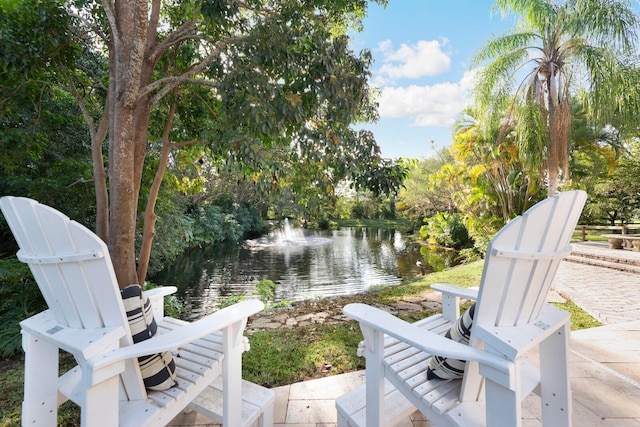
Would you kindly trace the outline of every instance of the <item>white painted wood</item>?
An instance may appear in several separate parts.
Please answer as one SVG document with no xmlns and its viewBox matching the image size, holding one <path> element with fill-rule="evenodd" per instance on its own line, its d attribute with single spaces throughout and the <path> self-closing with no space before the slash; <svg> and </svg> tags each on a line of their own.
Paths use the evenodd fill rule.
<svg viewBox="0 0 640 427">
<path fill-rule="evenodd" d="M 272 410 L 275 397 L 273 390 L 265 388 L 250 382 L 243 380 L 241 384 L 242 390 L 241 427 L 272 427 L 273 423 L 273 415 Z M 219 423 L 223 423 L 223 386 L 222 381 L 219 377 L 203 392 L 191 402 L 189 408 L 194 409 Z"/>
<path fill-rule="evenodd" d="M 367 362 L 367 382 L 365 385 L 368 402 L 366 409 L 366 417 L 368 425 L 372 427 L 380 427 L 383 421 L 385 412 L 383 364 L 384 348 L 384 334 L 380 331 L 363 324 L 361 326 L 367 344 L 365 351 L 365 355 Z"/>
<path fill-rule="evenodd" d="M 568 425 L 571 423 L 572 402 L 569 379 L 566 373 L 562 368 L 568 364 L 568 346 L 570 331 L 570 325 L 567 321 L 563 328 L 559 329 L 545 341 L 541 342 L 540 350 L 541 354 L 540 358 L 541 370 L 541 390 L 543 421 L 545 427 Z"/>
<path fill-rule="evenodd" d="M 478 290 L 477 288 L 463 288 L 442 283 L 435 283 L 431 285 L 431 289 L 438 291 L 442 294 L 442 305 L 443 315 L 446 320 L 451 323 L 455 321 L 460 315 L 460 298 L 464 298 L 472 300 L 477 300 Z"/>
<path fill-rule="evenodd" d="M 336 400 L 336 404 L 338 411 L 338 427 L 347 427 L 364 426 L 366 422 L 366 384 L 339 396 Z M 410 401 L 409 401 L 385 379 L 384 386 L 384 400 L 386 408 L 383 415 L 383 425 L 388 426 L 398 424 L 406 420 L 416 409 Z"/>
<path fill-rule="evenodd" d="M 154 317 L 156 319 L 164 319 L 164 297 L 172 294 L 177 292 L 177 287 L 173 286 L 162 286 L 145 291 L 145 293 L 149 299 L 152 305 Z"/>
<path fill-rule="evenodd" d="M 176 291 L 175 287 L 157 288 L 148 292 L 160 333 L 149 340 L 133 344 L 119 290 L 107 246 L 92 232 L 53 209 L 26 198 L 2 197 L 0 207 L 20 247 L 19 258 L 28 264 L 50 309 L 21 322 L 25 355 L 25 395 L 23 405 L 23 425 L 56 425 L 58 405 L 69 399 L 81 407 L 82 426 L 164 426 L 190 404 L 218 377 L 224 385 L 217 390 L 222 397 L 221 421 L 225 427 L 241 425 L 242 401 L 259 402 L 254 408 L 261 426 L 271 426 L 273 399 L 264 399 L 265 392 L 252 387 L 245 387 L 250 396 L 243 396 L 241 378 L 241 353 L 249 349 L 246 340 L 242 335 L 248 318 L 265 306 L 259 301 L 244 301 L 192 323 L 163 317 L 163 297 Z M 177 385 L 165 391 L 145 391 L 136 357 L 172 350 L 177 369 Z M 78 362 L 78 366 L 58 377 L 58 350 L 69 351 Z"/>
<path fill-rule="evenodd" d="M 39 422 L 45 425 L 55 426 L 57 422 L 57 412 L 58 400 L 57 391 L 58 369 L 58 348 L 49 342 L 39 339 L 31 334 L 25 333 L 22 338 L 22 343 L 25 354 L 25 363 L 24 398 L 22 409 L 22 419 L 23 425 L 32 425 Z"/>
<path fill-rule="evenodd" d="M 367 358 L 367 384 L 336 399 L 339 426 L 378 425 L 377 417 L 390 424 L 398 422 L 405 416 L 401 410 L 396 418 L 390 417 L 387 408 L 397 404 L 397 394 L 404 396 L 406 412 L 417 407 L 435 426 L 520 426 L 522 415 L 521 401 L 532 391 L 542 392 L 544 426 L 571 426 L 571 412 L 568 374 L 567 345 L 570 331 L 569 314 L 544 302 L 560 262 L 570 251 L 569 242 L 585 202 L 586 192 L 570 191 L 542 201 L 521 216 L 511 221 L 490 242 L 479 289 L 462 289 L 446 284 L 433 284 L 432 289 L 442 292 L 443 313 L 412 324 L 407 323 L 381 310 L 361 304 L 349 304 L 344 309 L 345 314 L 359 321 L 365 340 L 359 347 L 359 353 Z M 458 317 L 460 298 L 478 300 L 469 347 L 447 339 L 443 335 Z M 427 380 L 426 369 L 432 354 L 467 360 L 464 378 L 456 380 Z M 527 360 L 539 353 L 538 365 Z"/>
</svg>

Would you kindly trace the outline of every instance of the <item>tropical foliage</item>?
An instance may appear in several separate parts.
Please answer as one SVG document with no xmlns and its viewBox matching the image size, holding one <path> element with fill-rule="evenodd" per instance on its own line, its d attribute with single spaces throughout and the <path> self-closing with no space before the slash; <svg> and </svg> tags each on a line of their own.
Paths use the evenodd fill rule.
<svg viewBox="0 0 640 427">
<path fill-rule="evenodd" d="M 572 98 L 580 93 L 594 123 L 602 127 L 615 118 L 626 123 L 637 118 L 637 91 L 629 89 L 638 87 L 638 75 L 632 55 L 636 54 L 638 19 L 628 1 L 620 0 L 595 1 L 591 0 L 570 0 L 559 3 L 553 0 L 496 0 L 495 7 L 504 14 L 515 13 L 518 17 L 518 28 L 508 34 L 490 39 L 475 57 L 474 64 L 483 65 L 476 88 L 476 98 L 487 123 L 500 121 L 506 129 L 497 136 L 509 137 L 508 128 L 513 128 L 514 142 L 519 149 L 520 160 L 527 169 L 537 168 L 543 171 L 549 196 L 555 194 L 559 183 L 569 178 L 569 147 L 571 136 Z"/>
</svg>

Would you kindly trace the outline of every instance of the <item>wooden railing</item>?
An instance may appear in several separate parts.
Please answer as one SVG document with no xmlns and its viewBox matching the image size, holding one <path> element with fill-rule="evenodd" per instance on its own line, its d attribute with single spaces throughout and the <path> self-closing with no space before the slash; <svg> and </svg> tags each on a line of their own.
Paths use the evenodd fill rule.
<svg viewBox="0 0 640 427">
<path fill-rule="evenodd" d="M 608 232 L 620 232 L 620 234 L 633 234 L 633 230 L 640 230 L 640 224 L 624 224 L 626 225 L 610 226 L 581 225 L 576 225 L 576 231 L 581 232 L 581 240 L 585 241 L 587 234 L 587 230 L 605 230 L 605 234 Z"/>
</svg>

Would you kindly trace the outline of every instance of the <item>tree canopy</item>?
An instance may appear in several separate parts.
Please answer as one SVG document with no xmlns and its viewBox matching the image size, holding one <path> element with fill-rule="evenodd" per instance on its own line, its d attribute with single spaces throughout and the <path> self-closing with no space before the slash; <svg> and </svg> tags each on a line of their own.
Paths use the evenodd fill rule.
<svg viewBox="0 0 640 427">
<path fill-rule="evenodd" d="M 245 178 L 261 191 L 274 191 L 290 169 L 311 171 L 299 185 L 330 193 L 340 179 L 348 179 L 354 186 L 380 193 L 397 193 L 407 169 L 400 163 L 383 159 L 372 134 L 351 128 L 355 122 L 377 120 L 376 108 L 367 82 L 371 57 L 367 51 L 356 53 L 350 49 L 346 29 L 359 27 L 367 9 L 367 0 L 287 0 L 278 2 L 259 0 L 131 1 L 127 2 L 101 1 L 30 0 L 5 3 L 0 43 L 5 74 L 11 74 L 13 92 L 29 82 L 41 87 L 52 87 L 76 101 L 90 136 L 96 203 L 96 232 L 108 243 L 120 286 L 145 281 L 149 249 L 155 233 L 155 205 L 167 166 L 175 162 L 177 150 L 190 146 L 206 147 L 207 162 L 238 165 Z M 158 163 L 151 187 L 141 185 L 151 155 Z M 3 101 L 14 102 L 16 97 L 3 92 Z M 204 161 L 201 155 L 192 161 Z"/>
</svg>

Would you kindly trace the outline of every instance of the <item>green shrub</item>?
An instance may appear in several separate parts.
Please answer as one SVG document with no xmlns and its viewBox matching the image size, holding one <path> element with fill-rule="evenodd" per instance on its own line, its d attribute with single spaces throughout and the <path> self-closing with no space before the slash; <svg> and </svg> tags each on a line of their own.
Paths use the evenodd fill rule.
<svg viewBox="0 0 640 427">
<path fill-rule="evenodd" d="M 0 321 L 4 327 L 0 330 L 0 357 L 7 357 L 21 352 L 21 345 L 20 322 L 46 309 L 46 304 L 35 281 L 32 276 L 27 265 L 20 262 L 15 258 L 0 259 Z"/>
<path fill-rule="evenodd" d="M 361 203 L 357 203 L 351 207 L 351 218 L 356 219 L 361 219 L 366 218 L 366 210 L 365 206 Z"/>
<path fill-rule="evenodd" d="M 261 279 L 256 285 L 256 289 L 252 294 L 253 296 L 257 296 L 259 300 L 265 304 L 265 310 L 290 306 L 292 304 L 288 301 L 275 302 L 275 292 L 278 285 L 273 281 L 266 279 Z M 219 308 L 227 307 L 246 299 L 244 295 L 231 295 L 221 299 L 220 303 L 218 305 Z"/>
<path fill-rule="evenodd" d="M 439 245 L 457 249 L 461 249 L 468 248 L 473 246 L 473 241 L 470 237 L 467 229 L 462 220 L 461 216 L 457 214 L 449 214 L 440 212 L 428 219 L 428 224 L 421 227 L 420 232 L 421 238 L 432 242 Z"/>
<path fill-rule="evenodd" d="M 168 295 L 164 297 L 164 311 L 165 315 L 175 318 L 180 318 L 180 316 L 186 312 L 186 307 L 179 301 L 175 295 Z M 158 287 L 155 283 L 147 281 L 146 280 L 143 289 L 148 290 Z"/>
</svg>

